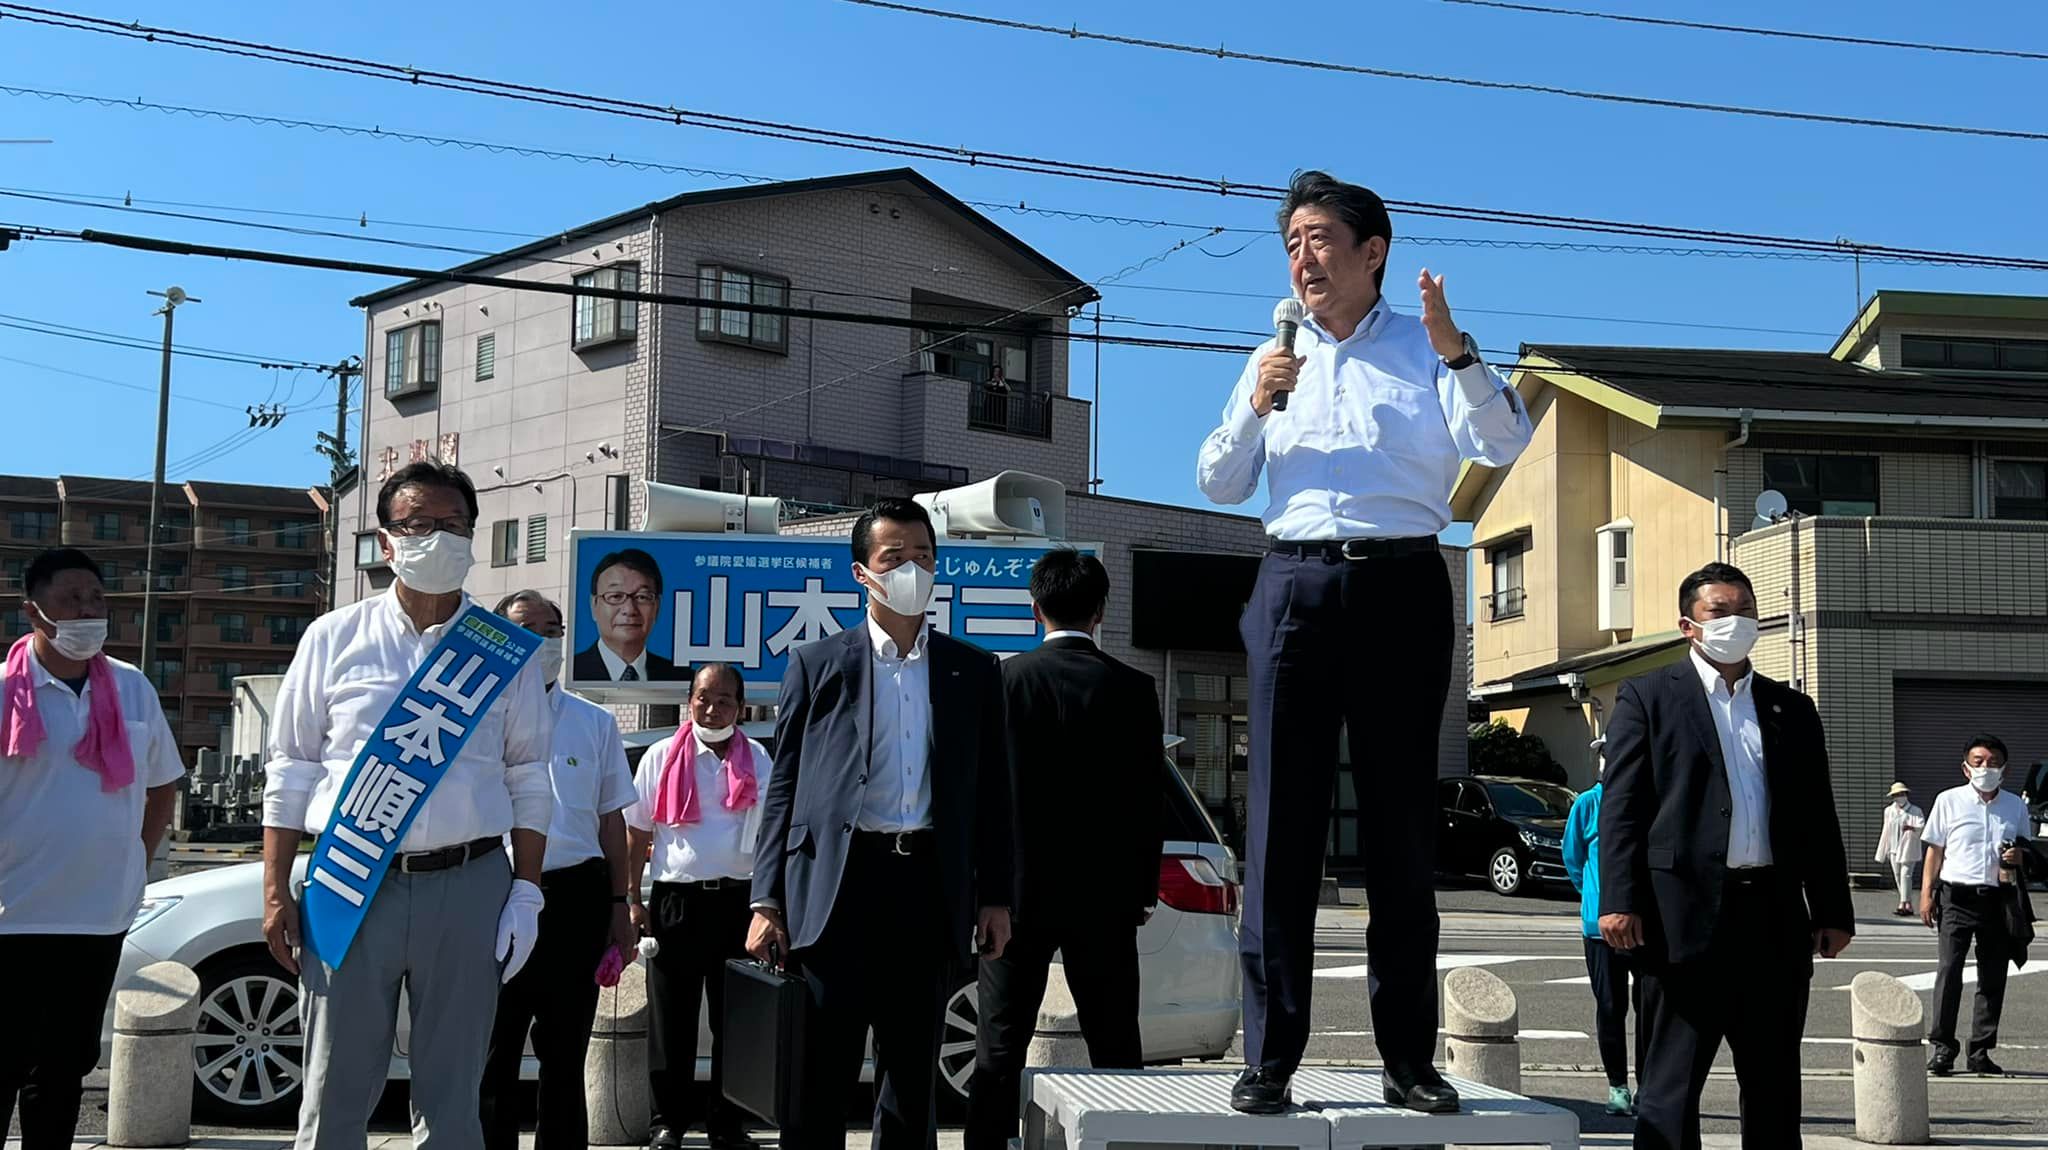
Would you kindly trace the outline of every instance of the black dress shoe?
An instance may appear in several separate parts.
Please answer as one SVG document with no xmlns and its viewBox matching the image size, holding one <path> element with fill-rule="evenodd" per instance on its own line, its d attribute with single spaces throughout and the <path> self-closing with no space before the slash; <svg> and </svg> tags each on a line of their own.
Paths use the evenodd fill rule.
<svg viewBox="0 0 2048 1150">
<path fill-rule="evenodd" d="M 1985 1075 L 2002 1076 L 2007 1072 L 1991 1059 L 1988 1053 L 1973 1053 L 1968 1060 L 1967 1067 L 1970 1072 Z"/>
<path fill-rule="evenodd" d="M 1291 1075 L 1263 1067 L 1250 1067 L 1242 1073 L 1233 1088 L 1231 1096 L 1231 1105 L 1234 1110 L 1249 1114 L 1269 1114 L 1280 1113 L 1291 1105 Z"/>
<path fill-rule="evenodd" d="M 680 1150 L 681 1146 L 680 1132 L 666 1126 L 657 1126 L 650 1131 L 649 1150 Z"/>
<path fill-rule="evenodd" d="M 1930 1075 L 1937 1077 L 1947 1077 L 1953 1072 L 1955 1060 L 1955 1054 L 1937 1048 L 1930 1057 L 1927 1070 Z"/>
<path fill-rule="evenodd" d="M 1383 1071 L 1383 1090 L 1386 1103 L 1425 1113 L 1454 1113 L 1460 1109 L 1460 1098 L 1456 1089 L 1446 1082 L 1432 1066 L 1413 1071 L 1389 1069 Z"/>
</svg>

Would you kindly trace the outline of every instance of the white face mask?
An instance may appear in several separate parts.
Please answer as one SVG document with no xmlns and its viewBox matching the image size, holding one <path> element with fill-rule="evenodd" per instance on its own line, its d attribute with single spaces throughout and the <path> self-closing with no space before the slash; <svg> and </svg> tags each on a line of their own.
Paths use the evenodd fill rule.
<svg viewBox="0 0 2048 1150">
<path fill-rule="evenodd" d="M 68 620 L 52 620 L 38 608 L 36 613 L 57 630 L 51 643 L 58 653 L 68 659 L 80 661 L 90 660 L 101 653 L 108 634 L 109 621 L 104 618 L 84 618 Z"/>
<path fill-rule="evenodd" d="M 1893 801 L 1893 805 L 1898 808 L 1903 809 L 1907 804 L 1908 800 L 1906 796 L 1896 796 Z"/>
<path fill-rule="evenodd" d="M 1998 790 L 2001 786 L 2003 770 L 2001 767 L 1970 767 L 1970 783 L 1979 793 L 1989 794 Z"/>
<path fill-rule="evenodd" d="M 736 728 L 732 726 L 721 727 L 717 728 L 698 726 L 693 729 L 696 737 L 708 745 L 716 745 L 725 743 L 732 737 Z"/>
<path fill-rule="evenodd" d="M 877 573 L 862 565 L 870 581 L 870 595 L 885 608 L 899 615 L 916 617 L 925 615 L 933 590 L 935 574 L 916 562 L 906 561 L 886 573 Z"/>
<path fill-rule="evenodd" d="M 1722 665 L 1739 664 L 1748 657 L 1758 637 L 1759 625 L 1757 619 L 1739 615 L 1722 617 L 1695 623 L 1698 633 L 1698 645 L 1703 655 L 1709 660 Z"/>
<path fill-rule="evenodd" d="M 437 531 L 422 537 L 396 536 L 387 531 L 385 535 L 393 551 L 391 563 L 398 580 L 413 590 L 426 594 L 447 594 L 460 590 L 474 560 L 471 539 L 445 531 Z"/>
<path fill-rule="evenodd" d="M 545 683 L 554 683 L 559 677 L 560 669 L 564 660 L 564 639 L 561 635 L 542 638 L 534 656 L 534 663 L 540 669 Z"/>
</svg>

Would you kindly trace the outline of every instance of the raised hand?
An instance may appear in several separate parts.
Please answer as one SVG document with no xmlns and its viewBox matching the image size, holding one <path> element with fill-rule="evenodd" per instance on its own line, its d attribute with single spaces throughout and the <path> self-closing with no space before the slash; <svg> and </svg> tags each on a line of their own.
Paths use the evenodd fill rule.
<svg viewBox="0 0 2048 1150">
<path fill-rule="evenodd" d="M 1438 275 L 1433 277 L 1425 267 L 1420 273 L 1418 282 L 1422 306 L 1421 320 L 1438 355 L 1445 360 L 1457 359 L 1465 353 L 1464 336 L 1451 315 L 1444 291 L 1444 276 Z"/>
</svg>

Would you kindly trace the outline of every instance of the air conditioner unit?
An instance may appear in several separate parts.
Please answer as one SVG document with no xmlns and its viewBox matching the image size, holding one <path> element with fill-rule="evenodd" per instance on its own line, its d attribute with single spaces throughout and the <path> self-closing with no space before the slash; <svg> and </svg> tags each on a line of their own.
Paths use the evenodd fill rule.
<svg viewBox="0 0 2048 1150">
<path fill-rule="evenodd" d="M 931 514 L 938 536 L 963 537 L 981 535 L 1018 536 L 1065 539 L 1064 507 L 1065 489 L 1058 481 L 1017 471 L 1004 471 L 986 480 L 970 485 L 912 497 Z"/>
<path fill-rule="evenodd" d="M 645 511 L 642 531 L 719 532 L 774 535 L 778 533 L 782 507 L 781 500 L 770 497 L 756 497 L 648 482 L 643 483 Z"/>
</svg>

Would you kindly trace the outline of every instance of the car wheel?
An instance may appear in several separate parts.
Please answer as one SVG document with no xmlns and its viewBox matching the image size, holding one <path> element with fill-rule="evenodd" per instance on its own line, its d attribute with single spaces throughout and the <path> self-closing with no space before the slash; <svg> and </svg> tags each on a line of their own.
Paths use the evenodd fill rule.
<svg viewBox="0 0 2048 1150">
<path fill-rule="evenodd" d="M 970 1082 L 974 1073 L 980 1015 L 977 982 L 970 981 L 955 990 L 945 1004 L 938 1060 L 939 1101 L 941 1113 L 964 1114 Z"/>
<path fill-rule="evenodd" d="M 196 1109 L 236 1125 L 264 1126 L 291 1122 L 297 1115 L 304 1072 L 305 1039 L 299 1012 L 298 983 L 266 955 L 245 955 L 205 967 L 201 972 L 201 1010 L 193 1041 Z"/>
<path fill-rule="evenodd" d="M 1526 883 L 1526 868 L 1520 855 L 1513 847 L 1503 846 L 1496 850 L 1490 858 L 1487 869 L 1487 877 L 1489 884 L 1496 893 L 1505 896 L 1513 896 L 1520 893 Z"/>
</svg>

